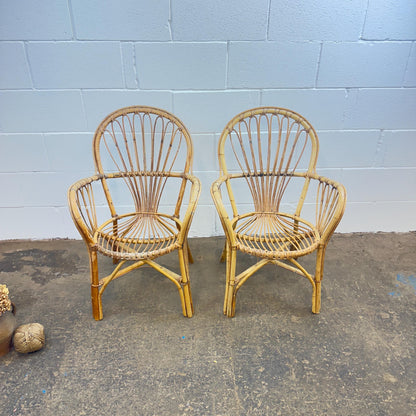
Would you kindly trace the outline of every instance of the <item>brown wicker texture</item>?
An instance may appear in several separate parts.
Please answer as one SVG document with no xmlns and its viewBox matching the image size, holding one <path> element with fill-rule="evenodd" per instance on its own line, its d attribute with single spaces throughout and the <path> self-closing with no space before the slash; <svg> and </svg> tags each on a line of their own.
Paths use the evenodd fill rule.
<svg viewBox="0 0 416 416">
<path fill-rule="evenodd" d="M 312 313 L 320 313 L 321 289 L 325 251 L 330 238 L 342 218 L 346 202 L 346 191 L 342 185 L 316 174 L 316 165 L 319 147 L 318 138 L 314 129 L 301 115 L 286 109 L 274 107 L 263 107 L 249 110 L 235 116 L 226 126 L 219 140 L 218 153 L 221 177 L 212 184 L 211 192 L 227 239 L 221 260 L 226 260 L 226 285 L 224 305 L 224 314 L 230 317 L 234 316 L 237 292 L 247 279 L 266 264 L 271 263 L 285 268 L 307 278 L 312 286 Z M 236 263 L 238 251 L 258 257 L 258 262 L 236 276 Z M 298 258 L 313 252 L 317 254 L 315 273 L 311 274 L 298 262 Z M 226 199 L 222 199 L 222 189 L 226 195 Z M 239 200 L 234 198 L 238 191 Z"/>
<path fill-rule="evenodd" d="M 168 112 L 152 107 L 134 106 L 120 109 L 107 116 L 97 128 L 93 142 L 93 150 L 96 172 L 94 176 L 80 180 L 71 186 L 68 192 L 69 207 L 76 226 L 87 245 L 90 260 L 92 305 L 93 315 L 96 320 L 102 319 L 102 294 L 111 281 L 141 266 L 148 265 L 159 271 L 175 284 L 179 292 L 184 316 L 192 317 L 193 311 L 188 265 L 192 258 L 188 249 L 187 236 L 200 192 L 200 182 L 192 173 L 193 146 L 189 132 L 180 120 Z M 173 272 L 155 262 L 156 258 L 178 249 L 180 274 Z M 112 257 L 116 267 L 110 275 L 99 279 L 97 253 Z M 189 203 L 182 203 L 186 197 Z"/>
</svg>

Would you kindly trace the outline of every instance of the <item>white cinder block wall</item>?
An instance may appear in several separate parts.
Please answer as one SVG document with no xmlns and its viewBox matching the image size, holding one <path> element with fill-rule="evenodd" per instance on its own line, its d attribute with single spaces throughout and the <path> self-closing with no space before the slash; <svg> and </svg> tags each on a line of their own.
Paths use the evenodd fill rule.
<svg viewBox="0 0 416 416">
<path fill-rule="evenodd" d="M 67 237 L 79 237 L 68 214 L 66 196 L 67 187 L 76 179 L 92 174 L 91 140 L 93 132 L 103 117 L 119 107 L 136 104 L 158 106 L 174 113 L 184 121 L 193 136 L 196 152 L 194 171 L 203 183 L 203 190 L 191 232 L 191 236 L 209 236 L 223 233 L 209 194 L 209 186 L 217 175 L 216 144 L 224 124 L 238 112 L 255 106 L 272 105 L 290 108 L 305 115 L 318 131 L 321 143 L 319 172 L 344 183 L 348 191 L 348 208 L 338 231 L 406 231 L 416 229 L 416 3 L 412 0 L 313 0 L 295 2 L 291 0 L 118 0 L 42 0 L 0 1 L 0 239 Z"/>
</svg>

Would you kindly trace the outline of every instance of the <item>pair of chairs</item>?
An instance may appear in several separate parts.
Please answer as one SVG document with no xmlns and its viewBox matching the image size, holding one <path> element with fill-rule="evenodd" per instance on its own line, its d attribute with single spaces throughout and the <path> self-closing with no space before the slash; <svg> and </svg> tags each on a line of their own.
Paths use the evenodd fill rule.
<svg viewBox="0 0 416 416">
<path fill-rule="evenodd" d="M 153 107 L 134 106 L 117 110 L 105 118 L 97 128 L 93 141 L 93 152 L 96 174 L 72 184 L 68 192 L 69 207 L 75 224 L 88 248 L 91 277 L 91 291 L 93 315 L 96 320 L 102 319 L 102 294 L 111 281 L 133 270 L 145 265 L 151 266 L 172 281 L 178 289 L 184 317 L 193 317 L 193 308 L 189 275 L 189 263 L 193 262 L 187 239 L 188 233 L 200 192 L 200 182 L 192 173 L 193 147 L 191 137 L 185 125 L 174 115 Z M 280 266 L 306 277 L 312 285 L 312 313 L 319 313 L 325 249 L 344 212 L 347 193 L 342 185 L 316 174 L 316 167 L 319 143 L 315 130 L 305 118 L 290 110 L 274 107 L 260 107 L 240 113 L 227 124 L 220 136 L 218 150 L 220 177 L 212 184 L 211 193 L 225 233 L 226 241 L 221 260 L 226 262 L 226 284 L 223 314 L 234 317 L 237 291 L 251 275 L 268 263 Z M 174 250 L 178 251 L 180 274 L 159 265 L 155 259 Z M 259 261 L 236 276 L 237 251 L 256 256 Z M 100 279 L 98 271 L 98 253 L 111 257 L 116 266 L 111 274 Z M 298 262 L 298 258 L 317 251 L 315 274 L 311 274 Z"/>
</svg>

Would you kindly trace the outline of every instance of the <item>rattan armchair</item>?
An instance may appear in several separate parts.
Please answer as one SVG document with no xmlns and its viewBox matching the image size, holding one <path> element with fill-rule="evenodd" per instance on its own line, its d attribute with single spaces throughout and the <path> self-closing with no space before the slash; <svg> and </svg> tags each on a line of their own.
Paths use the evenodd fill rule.
<svg viewBox="0 0 416 416">
<path fill-rule="evenodd" d="M 91 291 L 93 315 L 96 320 L 102 320 L 102 295 L 108 284 L 113 280 L 133 270 L 145 265 L 151 266 L 172 281 L 179 291 L 184 316 L 190 317 L 194 314 L 190 286 L 188 264 L 192 260 L 187 243 L 187 236 L 200 192 L 200 182 L 192 173 L 193 146 L 189 132 L 181 121 L 173 115 L 157 108 L 134 106 L 118 110 L 107 116 L 97 128 L 93 141 L 93 153 L 96 175 L 78 181 L 70 187 L 68 194 L 69 208 L 76 226 L 87 246 L 89 256 L 91 279 Z M 156 258 L 169 253 L 178 249 L 180 273 L 176 273 L 155 262 Z M 112 274 L 99 279 L 98 266 L 98 253 L 111 257 L 116 265 Z M 186 197 L 189 203 L 183 203 Z"/>
<path fill-rule="evenodd" d="M 346 201 L 346 190 L 341 184 L 317 175 L 316 168 L 319 147 L 318 138 L 314 129 L 308 121 L 300 115 L 287 109 L 272 107 L 250 109 L 237 115 L 226 125 L 219 139 L 218 151 L 220 176 L 211 186 L 211 191 L 226 237 L 222 260 L 226 260 L 226 284 L 224 306 L 224 314 L 230 317 L 235 315 L 236 294 L 247 279 L 264 266 L 270 263 L 283 267 L 307 278 L 312 286 L 312 313 L 319 313 L 321 304 L 321 285 L 326 247 L 344 212 Z M 237 251 L 258 257 L 257 262 L 236 276 Z M 316 251 L 316 265 L 314 274 L 309 273 L 297 259 Z"/>
</svg>

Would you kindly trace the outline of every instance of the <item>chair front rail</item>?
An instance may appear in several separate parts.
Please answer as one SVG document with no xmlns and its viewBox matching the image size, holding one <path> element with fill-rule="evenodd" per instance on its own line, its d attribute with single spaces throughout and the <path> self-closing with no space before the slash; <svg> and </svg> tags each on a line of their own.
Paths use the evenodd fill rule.
<svg viewBox="0 0 416 416">
<path fill-rule="evenodd" d="M 282 261 L 278 260 L 262 259 L 257 262 L 253 265 L 248 268 L 235 277 L 234 282 L 236 292 L 250 277 L 267 264 L 273 264 L 279 266 L 299 275 L 306 278 L 314 287 L 315 285 L 314 278 L 300 263 L 293 259 L 287 259 L 287 261 L 293 264 L 293 266 Z"/>
</svg>

